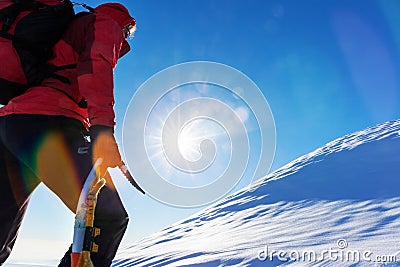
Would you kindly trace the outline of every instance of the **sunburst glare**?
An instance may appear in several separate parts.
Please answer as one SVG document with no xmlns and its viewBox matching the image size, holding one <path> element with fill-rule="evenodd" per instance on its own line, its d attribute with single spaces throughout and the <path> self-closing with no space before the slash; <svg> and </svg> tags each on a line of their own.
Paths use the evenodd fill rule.
<svg viewBox="0 0 400 267">
<path fill-rule="evenodd" d="M 170 91 L 161 98 L 154 106 L 148 117 L 145 130 L 145 144 L 148 157 L 157 173 L 167 181 L 178 186 L 187 187 L 201 187 L 216 181 L 226 169 L 231 159 L 232 153 L 231 135 L 223 125 L 210 117 L 200 115 L 206 111 L 220 114 L 229 110 L 233 116 L 238 118 L 240 123 L 247 124 L 246 128 L 250 129 L 255 123 L 250 110 L 243 101 L 236 97 L 231 92 L 212 84 L 194 83 L 181 86 Z M 213 111 L 208 111 L 211 107 L 204 104 L 210 96 L 217 100 L 217 104 L 224 107 L 213 106 Z M 232 120 L 227 114 L 225 121 Z M 203 101 L 191 101 L 194 99 L 199 100 L 203 99 Z"/>
</svg>

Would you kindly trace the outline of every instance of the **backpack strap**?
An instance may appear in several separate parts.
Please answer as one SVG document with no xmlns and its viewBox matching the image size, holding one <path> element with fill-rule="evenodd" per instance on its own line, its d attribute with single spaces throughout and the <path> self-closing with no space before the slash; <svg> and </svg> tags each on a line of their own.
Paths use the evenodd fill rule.
<svg viewBox="0 0 400 267">
<path fill-rule="evenodd" d="M 73 64 L 58 66 L 51 65 L 47 64 L 45 69 L 46 77 L 50 78 L 50 77 L 58 80 L 66 84 L 71 84 L 71 81 L 67 78 L 61 75 L 55 73 L 56 71 L 70 69 L 76 68 L 77 64 Z M 58 91 L 62 93 L 76 103 L 77 103 L 80 108 L 87 108 L 87 104 L 86 100 L 82 98 L 79 102 L 75 99 L 65 91 L 54 87 L 50 87 L 54 90 Z"/>
<path fill-rule="evenodd" d="M 13 35 L 5 35 L 17 17 L 21 12 L 29 10 L 33 10 L 40 7 L 44 5 L 34 0 L 13 0 L 13 4 L 1 10 L 0 15 L 0 19 L 3 23 L 3 25 L 1 31 L 3 33 L 2 36 L 6 38 L 10 39 L 9 37 Z"/>
<path fill-rule="evenodd" d="M 0 11 L 0 21 L 4 22 L 0 32 L 0 36 L 12 40 L 13 36 L 7 33 L 11 27 L 17 17 L 21 12 L 31 10 L 46 9 L 50 9 L 55 11 L 59 11 L 66 5 L 73 5 L 70 0 L 60 0 L 60 5 L 49 6 L 35 0 L 13 0 L 13 4 L 5 8 Z"/>
</svg>

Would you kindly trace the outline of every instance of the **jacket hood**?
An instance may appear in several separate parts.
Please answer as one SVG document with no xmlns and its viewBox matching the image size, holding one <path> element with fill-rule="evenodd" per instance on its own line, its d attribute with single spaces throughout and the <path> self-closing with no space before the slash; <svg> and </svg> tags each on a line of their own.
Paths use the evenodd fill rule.
<svg viewBox="0 0 400 267">
<path fill-rule="evenodd" d="M 109 15 L 111 17 L 120 25 L 121 29 L 125 27 L 130 24 L 135 25 L 136 23 L 135 19 L 129 14 L 129 12 L 126 7 L 125 8 L 122 4 L 116 3 L 106 3 L 100 5 L 94 9 L 95 11 L 96 12 Z"/>
<path fill-rule="evenodd" d="M 121 4 L 117 3 L 107 3 L 99 5 L 95 8 L 95 12 L 104 14 L 108 15 L 121 26 L 121 30 L 123 29 L 130 24 L 134 25 L 135 27 L 136 23 L 136 22 L 134 18 L 130 15 L 128 9 Z M 123 40 L 120 52 L 120 57 L 124 56 L 124 55 L 130 51 L 130 46 L 127 40 Z"/>
</svg>

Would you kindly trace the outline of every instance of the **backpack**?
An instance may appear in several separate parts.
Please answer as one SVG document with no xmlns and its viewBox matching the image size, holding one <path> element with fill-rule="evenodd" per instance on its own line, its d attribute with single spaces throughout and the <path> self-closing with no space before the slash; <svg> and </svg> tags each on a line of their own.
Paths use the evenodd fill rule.
<svg viewBox="0 0 400 267">
<path fill-rule="evenodd" d="M 75 14 L 72 3 L 68 0 L 0 0 L 0 104 L 6 105 L 13 98 L 23 93 L 30 87 L 40 84 L 43 79 L 49 76 L 50 71 L 46 63 L 48 59 L 52 56 L 52 48 L 61 37 L 70 22 L 74 18 Z"/>
</svg>

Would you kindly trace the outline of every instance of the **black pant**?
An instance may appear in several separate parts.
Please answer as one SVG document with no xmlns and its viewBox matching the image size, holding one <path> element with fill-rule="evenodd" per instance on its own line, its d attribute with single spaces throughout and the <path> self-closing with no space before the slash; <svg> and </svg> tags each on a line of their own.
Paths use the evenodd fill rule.
<svg viewBox="0 0 400 267">
<path fill-rule="evenodd" d="M 76 207 L 83 184 L 92 166 L 92 160 L 90 144 L 86 137 L 87 133 L 80 121 L 62 116 L 28 115 L 10 115 L 0 118 L 0 265 L 6 261 L 13 247 L 32 192 L 41 181 L 58 196 L 72 212 L 76 212 Z M 99 251 L 90 255 L 95 266 L 110 266 L 127 227 L 128 216 L 119 197 L 111 181 L 107 181 L 107 185 L 100 191 L 96 208 L 94 226 L 101 229 L 101 234 L 94 240 L 99 246 Z M 61 261 L 60 266 L 70 266 L 70 249 Z"/>
</svg>

